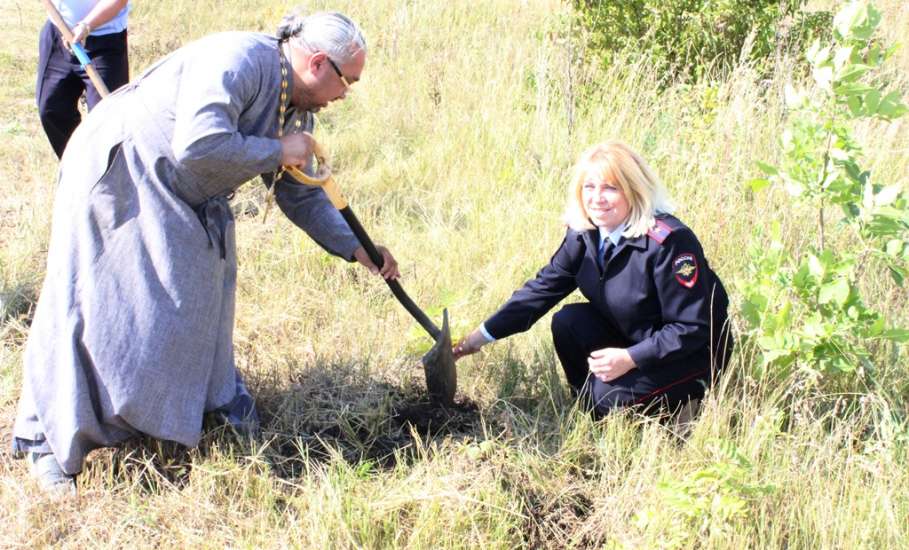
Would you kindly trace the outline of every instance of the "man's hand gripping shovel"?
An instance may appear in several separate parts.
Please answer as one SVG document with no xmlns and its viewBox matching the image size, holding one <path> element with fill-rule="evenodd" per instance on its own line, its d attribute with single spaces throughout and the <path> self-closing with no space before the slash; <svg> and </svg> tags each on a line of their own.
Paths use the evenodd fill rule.
<svg viewBox="0 0 909 550">
<path fill-rule="evenodd" d="M 452 405 L 456 388 L 456 368 L 452 348 L 447 309 L 443 311 L 443 320 L 441 329 L 436 326 L 412 300 L 397 281 L 386 279 L 386 283 L 398 301 L 430 335 L 435 341 L 433 347 L 423 356 L 422 360 L 427 387 L 430 396 L 444 405 Z M 309 176 L 296 167 L 285 166 L 285 172 L 300 183 L 322 188 L 334 206 L 344 218 L 374 264 L 381 269 L 383 263 L 383 258 L 351 209 L 347 201 L 334 181 L 327 158 L 319 146 L 313 140 L 314 154 L 318 162 L 318 171 L 315 176 Z"/>
</svg>

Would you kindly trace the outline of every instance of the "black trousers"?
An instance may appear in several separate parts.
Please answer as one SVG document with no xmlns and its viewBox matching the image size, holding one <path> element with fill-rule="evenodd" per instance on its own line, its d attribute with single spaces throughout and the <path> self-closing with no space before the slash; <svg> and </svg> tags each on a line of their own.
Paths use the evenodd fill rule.
<svg viewBox="0 0 909 550">
<path fill-rule="evenodd" d="M 85 91 L 88 108 L 92 108 L 101 98 L 74 54 L 65 47 L 60 33 L 49 20 L 41 31 L 39 41 L 39 61 L 36 88 L 36 99 L 40 118 L 46 134 L 57 156 L 61 158 L 68 140 L 82 119 L 78 109 L 78 99 Z M 96 70 L 111 92 L 128 82 L 129 74 L 127 47 L 127 30 L 118 33 L 88 37 L 85 42 L 85 48 Z"/>
<path fill-rule="evenodd" d="M 713 378 L 707 354 L 696 354 L 690 363 L 651 368 L 646 372 L 636 368 L 606 384 L 589 373 L 588 358 L 592 351 L 608 347 L 628 348 L 632 343 L 617 333 L 615 328 L 589 303 L 578 303 L 565 306 L 553 316 L 551 325 L 555 349 L 569 383 L 582 401 L 591 408 L 595 415 L 600 417 L 621 408 L 638 405 L 651 409 L 674 410 L 692 399 L 700 399 Z"/>
</svg>

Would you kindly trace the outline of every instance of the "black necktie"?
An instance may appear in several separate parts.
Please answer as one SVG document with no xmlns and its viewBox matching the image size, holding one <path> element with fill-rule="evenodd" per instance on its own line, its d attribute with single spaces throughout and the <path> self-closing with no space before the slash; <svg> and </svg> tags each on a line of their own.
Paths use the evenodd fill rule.
<svg viewBox="0 0 909 550">
<path fill-rule="evenodd" d="M 605 239 L 601 245 L 601 250 L 598 256 L 599 263 L 601 268 L 605 268 L 606 265 L 615 247 L 611 240 Z"/>
</svg>

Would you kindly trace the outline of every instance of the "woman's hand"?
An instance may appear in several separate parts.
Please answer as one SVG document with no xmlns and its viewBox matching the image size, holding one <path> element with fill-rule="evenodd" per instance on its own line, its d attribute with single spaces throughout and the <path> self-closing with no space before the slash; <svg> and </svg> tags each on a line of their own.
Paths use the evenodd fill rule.
<svg viewBox="0 0 909 550">
<path fill-rule="evenodd" d="M 400 274 L 397 262 L 387 248 L 377 245 L 376 247 L 383 259 L 383 265 L 381 270 L 372 262 L 364 247 L 360 246 L 354 252 L 354 257 L 357 261 L 368 269 L 373 274 L 380 274 L 385 280 L 395 280 L 399 278 Z"/>
<path fill-rule="evenodd" d="M 464 356 L 473 354 L 479 351 L 488 342 L 479 329 L 475 329 L 454 346 L 453 351 L 454 359 L 457 360 Z"/>
<path fill-rule="evenodd" d="M 636 366 L 627 349 L 621 348 L 604 348 L 592 352 L 588 359 L 589 370 L 596 378 L 603 382 L 609 382 L 618 378 L 626 374 Z"/>
<path fill-rule="evenodd" d="M 86 38 L 88 37 L 92 29 L 85 21 L 81 21 L 72 27 L 71 31 L 73 35 L 73 39 L 72 43 L 77 43 L 84 46 Z M 71 49 L 71 45 L 67 44 L 68 49 Z"/>
<path fill-rule="evenodd" d="M 314 141 L 312 135 L 306 132 L 285 135 L 280 138 L 281 148 L 281 165 L 304 168 L 309 164 L 312 154 Z"/>
</svg>

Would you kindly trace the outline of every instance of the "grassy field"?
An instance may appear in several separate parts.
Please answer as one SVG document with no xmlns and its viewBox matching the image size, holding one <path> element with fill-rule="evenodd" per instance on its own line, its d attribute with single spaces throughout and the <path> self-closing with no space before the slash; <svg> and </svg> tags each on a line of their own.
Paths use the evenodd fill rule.
<svg viewBox="0 0 909 550">
<path fill-rule="evenodd" d="M 37 35 L 44 18 L 38 1 L 4 0 L 0 5 L 0 381 L 0 547 L 134 547 L 331 548 L 337 547 L 876 548 L 909 548 L 909 370 L 905 353 L 882 353 L 874 359 L 889 372 L 889 395 L 811 395 L 783 401 L 786 388 L 756 374 L 753 348 L 741 346 L 723 383 L 709 395 L 684 441 L 668 425 L 629 413 L 596 423 L 572 408 L 549 335 L 547 320 L 460 363 L 458 407 L 448 416 L 424 403 L 419 356 L 431 343 L 378 279 L 329 256 L 280 215 L 241 215 L 238 222 L 239 274 L 235 342 L 238 365 L 256 395 L 265 425 L 262 439 L 244 442 L 215 428 L 191 451 L 147 440 L 91 454 L 75 500 L 49 501 L 29 479 L 25 463 L 11 459 L 9 439 L 19 391 L 22 354 L 46 259 L 57 162 L 39 124 L 33 98 Z M 562 237 L 561 217 L 567 169 L 584 146 L 612 137 L 628 142 L 649 159 L 674 196 L 679 216 L 697 232 L 713 267 L 731 290 L 735 326 L 748 245 L 761 245 L 761 230 L 778 220 L 791 247 L 803 247 L 810 214 L 790 207 L 784 195 L 752 195 L 745 183 L 756 176 L 755 162 L 778 159 L 783 113 L 780 96 L 796 61 L 784 60 L 771 80 L 740 66 L 724 81 L 659 89 L 647 65 L 590 66 L 565 3 L 554 0 L 316 2 L 307 7 L 340 9 L 361 23 L 371 46 L 366 71 L 347 101 L 322 113 L 317 137 L 333 154 L 337 178 L 370 235 L 393 250 L 402 267 L 404 288 L 437 320 L 447 306 L 457 336 L 475 327 L 546 261 Z M 133 75 L 179 45 L 211 32 L 234 29 L 272 31 L 288 6 L 271 0 L 139 0 L 130 18 L 130 50 Z M 909 122 L 857 127 L 869 168 L 882 180 L 907 185 Z M 866 300 L 897 324 L 909 318 L 906 289 L 894 287 L 883 275 L 866 280 Z M 903 0 L 879 0 L 886 40 L 905 39 L 909 7 Z M 909 92 L 909 49 L 902 48 L 887 67 L 891 85 Z M 263 203 L 260 183 L 243 187 L 234 202 L 250 213 Z"/>
</svg>

